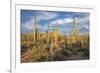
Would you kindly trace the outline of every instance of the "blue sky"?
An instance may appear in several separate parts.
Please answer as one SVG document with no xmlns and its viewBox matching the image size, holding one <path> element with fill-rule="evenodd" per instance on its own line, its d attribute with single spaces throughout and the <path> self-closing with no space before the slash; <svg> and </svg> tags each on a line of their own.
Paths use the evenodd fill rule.
<svg viewBox="0 0 100 73">
<path fill-rule="evenodd" d="M 36 19 L 38 32 L 45 32 L 47 27 L 48 21 L 49 18 L 50 22 L 50 27 L 49 32 L 50 32 L 54 31 L 56 24 L 56 17 L 58 17 L 58 27 L 59 33 L 65 34 L 67 35 L 71 34 L 73 22 L 73 18 L 77 18 L 76 24 L 76 28 L 78 29 L 80 34 L 89 34 L 90 21 L 90 17 L 89 13 L 85 12 L 84 13 L 82 12 L 62 12 L 58 11 L 60 12 L 56 11 L 58 12 L 54 11 L 45 11 L 29 10 L 21 10 L 21 33 L 24 33 L 33 32 L 34 28 L 33 29 L 34 23 L 34 18 L 32 17 L 36 16 L 37 17 Z"/>
</svg>

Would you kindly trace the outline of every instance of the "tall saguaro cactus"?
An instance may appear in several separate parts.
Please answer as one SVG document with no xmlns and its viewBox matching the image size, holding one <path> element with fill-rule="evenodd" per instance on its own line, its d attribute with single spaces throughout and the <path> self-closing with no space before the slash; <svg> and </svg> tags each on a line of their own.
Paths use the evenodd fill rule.
<svg viewBox="0 0 100 73">
<path fill-rule="evenodd" d="M 73 18 L 73 22 L 72 31 L 72 43 L 75 43 L 75 37 L 76 39 L 75 33 L 76 35 L 75 28 L 76 30 L 75 26 L 76 22 L 75 20 L 77 19 Z"/>
<path fill-rule="evenodd" d="M 73 18 L 73 32 L 75 30 L 76 18 Z"/>
<path fill-rule="evenodd" d="M 55 35 L 55 44 L 57 47 L 58 37 L 58 17 L 56 17 L 56 24 Z"/>
<path fill-rule="evenodd" d="M 49 43 L 49 30 L 50 20 L 48 18 L 48 22 L 47 31 L 47 43 Z"/>
<path fill-rule="evenodd" d="M 75 26 L 77 23 L 77 18 L 73 18 L 73 25 L 72 36 L 73 40 L 72 40 L 74 44 L 77 40 L 78 32 L 78 30 Z"/>
<path fill-rule="evenodd" d="M 34 16 L 34 42 L 38 41 L 37 40 L 37 31 L 36 20 L 36 16 Z"/>
</svg>

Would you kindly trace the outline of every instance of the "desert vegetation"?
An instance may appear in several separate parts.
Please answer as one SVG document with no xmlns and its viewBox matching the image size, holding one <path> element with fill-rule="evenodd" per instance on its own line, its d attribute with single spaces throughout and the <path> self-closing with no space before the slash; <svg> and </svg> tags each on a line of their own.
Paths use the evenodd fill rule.
<svg viewBox="0 0 100 73">
<path fill-rule="evenodd" d="M 49 23 L 50 21 L 48 20 L 48 25 L 46 30 L 44 31 L 46 32 L 39 32 L 37 31 L 36 20 L 36 16 L 34 16 L 34 21 L 35 19 L 34 26 L 34 32 L 27 33 L 23 34 L 21 32 L 21 61 L 22 63 L 35 62 L 39 62 L 54 61 L 60 61 L 75 60 L 84 60 L 89 59 L 89 36 L 88 34 L 80 35 L 80 34 L 76 27 L 75 26 L 75 19 L 72 20 L 74 20 L 73 23 L 73 29 L 70 35 L 63 35 L 59 32 L 58 28 L 57 17 L 56 20 L 56 26 L 54 31 L 53 32 L 49 32 L 49 27 L 50 29 L 49 24 L 51 23 Z"/>
</svg>

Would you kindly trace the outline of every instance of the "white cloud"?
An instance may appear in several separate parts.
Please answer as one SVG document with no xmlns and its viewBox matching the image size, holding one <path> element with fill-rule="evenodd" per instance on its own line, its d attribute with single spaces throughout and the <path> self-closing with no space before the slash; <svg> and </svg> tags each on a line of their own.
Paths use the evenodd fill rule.
<svg viewBox="0 0 100 73">
<path fill-rule="evenodd" d="M 78 28 L 81 29 L 82 28 L 89 29 L 89 19 L 90 21 L 89 16 L 85 16 L 85 17 L 79 19 L 78 22 Z"/>
<path fill-rule="evenodd" d="M 67 23 L 68 24 L 73 22 L 73 19 L 71 18 L 64 18 L 64 23 Z"/>
<path fill-rule="evenodd" d="M 44 20 L 52 19 L 58 16 L 57 14 L 48 12 L 42 11 L 40 12 L 38 12 L 37 15 L 37 21 Z"/>
<path fill-rule="evenodd" d="M 62 20 L 60 19 L 58 19 L 58 24 L 62 24 Z M 55 24 L 56 26 L 56 18 L 55 20 L 51 22 L 51 24 Z"/>
<path fill-rule="evenodd" d="M 83 25 L 83 28 L 88 29 L 89 29 L 89 25 Z"/>
<path fill-rule="evenodd" d="M 43 11 L 39 11 L 41 12 L 37 12 L 36 17 L 37 15 L 37 22 L 38 22 L 42 20 L 46 20 L 51 19 L 49 20 L 54 19 L 55 19 L 55 20 L 51 21 L 50 22 L 50 29 L 51 29 L 55 28 L 52 26 L 56 26 L 56 18 L 56 17 L 59 15 L 54 13 Z M 75 25 L 79 28 L 79 30 L 83 28 L 88 29 L 89 29 L 89 22 L 88 24 L 89 20 L 89 16 L 83 16 L 85 17 L 81 17 L 77 19 L 77 23 L 79 24 Z M 27 31 L 32 30 L 33 32 L 34 23 L 34 19 L 32 18 L 24 24 L 22 24 L 22 28 L 24 31 L 24 28 L 26 32 Z M 73 24 L 73 18 L 69 18 L 68 17 L 60 19 L 58 17 L 58 25 L 64 25 Z M 39 29 L 46 30 L 47 26 L 47 25 L 44 24 L 44 26 L 40 25 L 42 24 L 37 24 L 37 28 Z M 66 29 L 70 28 L 68 27 L 65 28 L 65 27 L 60 29 L 63 30 L 60 32 L 64 31 L 64 28 Z M 68 31 L 67 30 L 67 32 L 68 32 Z"/>
<path fill-rule="evenodd" d="M 68 24 L 73 22 L 73 19 L 71 18 L 65 18 L 61 19 L 58 19 L 58 25 L 64 24 Z M 57 24 L 56 23 L 56 18 L 55 20 L 50 23 L 53 25 Z"/>
<path fill-rule="evenodd" d="M 87 23 L 85 22 L 89 21 L 89 16 L 85 16 L 85 17 L 79 19 L 78 23 Z"/>
<path fill-rule="evenodd" d="M 30 20 L 23 24 L 22 22 L 21 26 L 22 25 L 21 29 L 23 30 L 21 31 L 33 31 L 34 27 L 34 22 L 32 18 Z M 37 25 L 38 30 L 39 29 L 43 29 L 42 25 L 38 24 Z"/>
<path fill-rule="evenodd" d="M 23 28 L 30 30 L 34 29 L 33 28 L 33 20 L 30 20 L 28 21 L 24 24 L 22 24 Z"/>
</svg>

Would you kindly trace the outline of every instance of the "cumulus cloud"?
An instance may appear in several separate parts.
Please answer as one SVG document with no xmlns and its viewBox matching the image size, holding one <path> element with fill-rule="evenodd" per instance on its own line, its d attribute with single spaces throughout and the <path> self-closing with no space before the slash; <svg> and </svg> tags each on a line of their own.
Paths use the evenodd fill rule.
<svg viewBox="0 0 100 73">
<path fill-rule="evenodd" d="M 50 20 L 56 18 L 58 15 L 57 14 L 52 12 L 51 14 L 51 12 L 41 11 L 37 11 L 36 14 L 36 18 L 37 22 L 39 22 L 43 20 L 46 20 L 46 22 L 49 18 Z M 21 24 L 22 26 L 21 30 L 22 28 L 22 32 L 26 32 L 30 31 L 28 32 L 33 31 L 34 27 L 33 29 L 34 24 L 34 20 L 32 16 L 31 15 L 30 20 L 26 21 L 26 22 Z M 42 23 L 38 24 L 37 25 L 37 29 L 42 30 L 46 30 L 47 26 L 46 24 L 40 24 Z M 46 26 L 41 26 L 44 25 Z"/>
<path fill-rule="evenodd" d="M 71 18 L 65 18 L 61 19 L 58 19 L 58 23 L 57 21 L 58 25 L 60 25 L 63 24 L 61 25 L 65 24 L 69 24 L 73 22 L 73 19 Z M 55 26 L 56 22 L 56 18 L 54 21 L 51 21 L 51 26 Z"/>
<path fill-rule="evenodd" d="M 23 33 L 26 32 L 32 32 L 34 28 L 34 23 L 33 19 L 30 19 L 30 20 L 23 24 L 22 22 L 21 27 L 21 29 Z M 39 30 L 43 30 L 44 29 L 42 25 L 41 24 L 37 24 L 37 29 Z"/>
<path fill-rule="evenodd" d="M 81 28 L 83 27 L 89 29 L 89 19 L 90 21 L 89 16 L 85 16 L 87 17 L 80 18 L 78 24 L 80 29 Z"/>
<path fill-rule="evenodd" d="M 61 33 L 70 33 L 72 29 L 73 19 L 74 14 L 77 19 L 76 23 L 76 27 L 78 28 L 81 33 L 89 32 L 89 26 L 90 28 L 89 22 L 90 18 L 89 20 L 89 14 L 85 13 L 74 13 L 74 12 L 70 14 L 69 12 L 69 15 L 66 11 L 66 14 L 60 14 L 60 12 L 56 12 L 42 11 L 36 11 L 34 12 L 33 10 L 33 14 L 32 13 L 30 19 L 29 19 L 24 23 L 21 24 L 22 27 L 21 28 L 22 32 L 31 32 L 29 31 L 33 32 L 34 22 L 33 16 L 34 16 L 38 17 L 36 18 L 37 24 L 37 29 L 41 30 L 41 32 L 43 32 L 47 29 L 48 19 L 50 20 L 50 26 L 49 30 L 54 30 L 56 25 L 56 17 L 58 17 L 58 23 L 57 21 L 58 25 L 58 28 Z"/>
<path fill-rule="evenodd" d="M 58 15 L 56 13 L 43 11 L 39 11 L 39 13 L 38 11 L 36 15 L 37 17 L 37 21 L 45 20 L 52 19 L 56 18 Z"/>
</svg>

